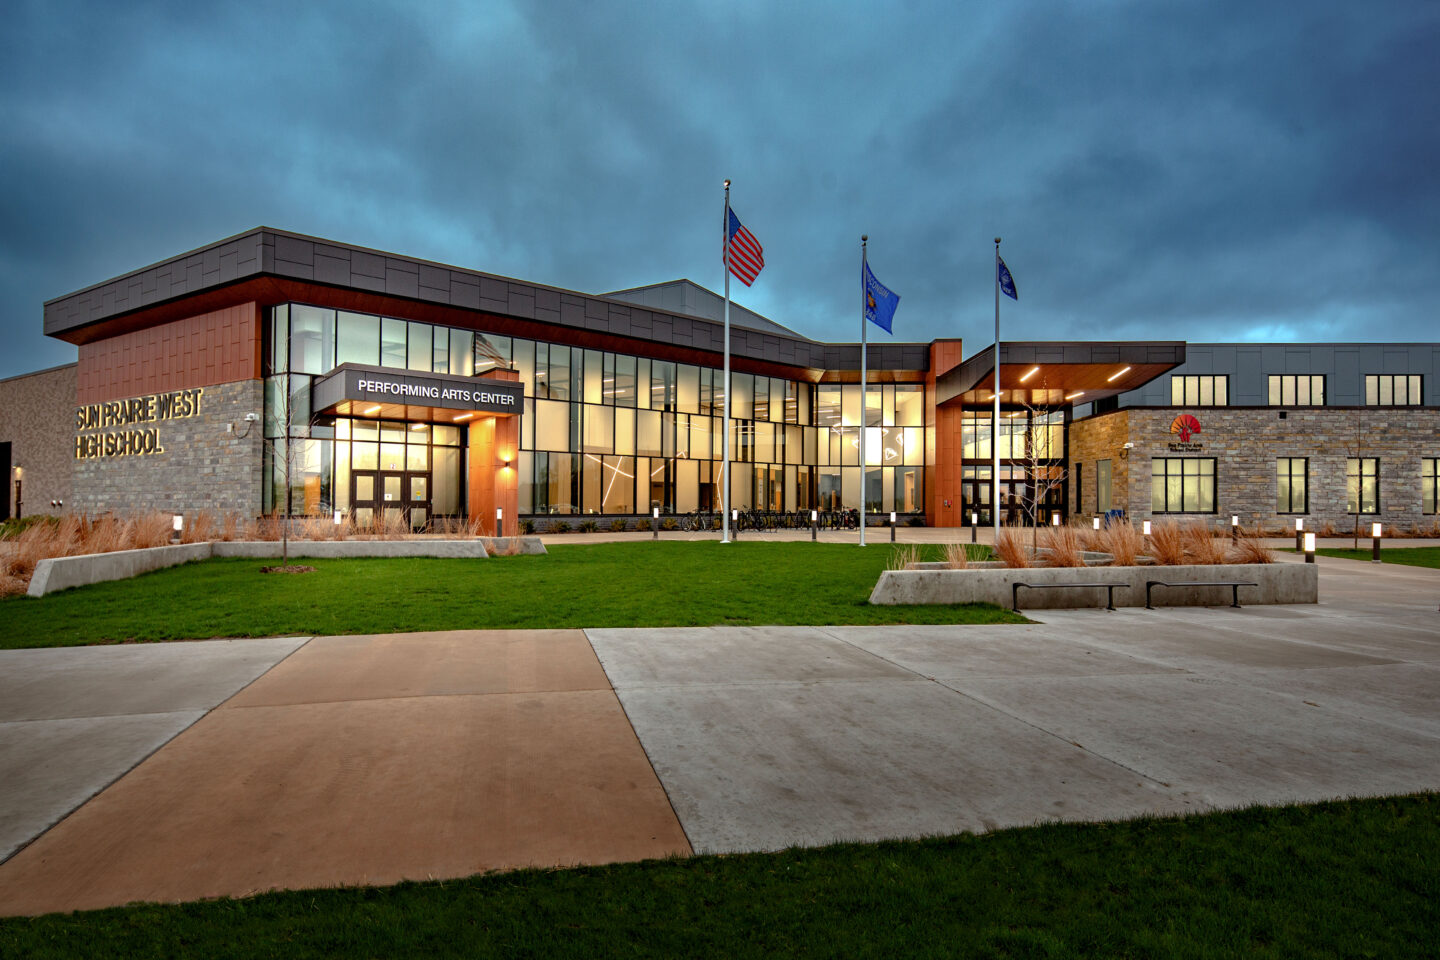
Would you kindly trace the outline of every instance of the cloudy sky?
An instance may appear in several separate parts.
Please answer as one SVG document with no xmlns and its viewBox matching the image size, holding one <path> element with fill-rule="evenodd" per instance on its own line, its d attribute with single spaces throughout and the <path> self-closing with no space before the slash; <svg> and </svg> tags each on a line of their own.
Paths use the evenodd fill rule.
<svg viewBox="0 0 1440 960">
<path fill-rule="evenodd" d="M 999 236 L 1021 298 L 1002 307 L 1006 339 L 1440 340 L 1440 4 L 1429 0 L 1261 2 L 1128 0 L 850 3 L 522 2 L 166 3 L 11 0 L 0 45 L 0 319 L 5 335 L 0 378 L 74 359 L 74 347 L 41 336 L 42 301 L 261 224 L 582 291 L 599 292 L 682 277 L 719 290 L 722 179 L 732 178 L 734 208 L 765 246 L 767 268 L 736 300 L 817 340 L 859 339 L 859 235 L 869 233 L 872 269 L 902 297 L 894 332 L 901 341 L 963 335 L 970 353 L 993 339 L 993 237 Z"/>
</svg>

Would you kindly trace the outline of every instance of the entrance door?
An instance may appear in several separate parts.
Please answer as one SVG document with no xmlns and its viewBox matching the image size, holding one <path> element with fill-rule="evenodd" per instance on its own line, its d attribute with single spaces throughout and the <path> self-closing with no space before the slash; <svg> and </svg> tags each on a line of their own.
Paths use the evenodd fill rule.
<svg viewBox="0 0 1440 960">
<path fill-rule="evenodd" d="M 359 528 L 372 527 L 382 523 L 387 529 L 408 528 L 413 531 L 423 530 L 431 516 L 429 472 L 383 471 L 353 471 L 352 476 L 351 499 L 354 521 Z"/>
</svg>

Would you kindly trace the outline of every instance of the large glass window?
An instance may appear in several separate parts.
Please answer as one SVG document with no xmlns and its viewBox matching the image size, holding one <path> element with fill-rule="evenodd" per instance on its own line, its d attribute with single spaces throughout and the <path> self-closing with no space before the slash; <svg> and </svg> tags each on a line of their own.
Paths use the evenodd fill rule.
<svg viewBox="0 0 1440 960">
<path fill-rule="evenodd" d="M 1308 512 L 1308 458 L 1279 458 L 1276 462 L 1277 488 L 1276 509 L 1278 513 L 1304 514 Z"/>
<path fill-rule="evenodd" d="M 1347 500 L 1347 513 L 1356 514 L 1377 514 L 1379 510 L 1378 484 L 1379 478 L 1379 458 L 1347 458 L 1346 490 Z"/>
<path fill-rule="evenodd" d="M 1365 405 L 1400 406 L 1419 405 L 1423 402 L 1421 388 L 1423 379 L 1418 375 L 1366 375 L 1365 380 Z"/>
<path fill-rule="evenodd" d="M 1422 458 L 1422 513 L 1431 515 L 1440 514 L 1440 458 Z"/>
<path fill-rule="evenodd" d="M 1268 380 L 1268 399 L 1270 405 L 1296 406 L 1325 405 L 1325 377 L 1321 375 L 1269 375 Z"/>
<path fill-rule="evenodd" d="M 1228 375 L 1176 375 L 1171 377 L 1172 406 L 1228 406 Z"/>
<path fill-rule="evenodd" d="M 379 361 L 379 330 L 380 320 L 378 316 L 351 313 L 340 311 L 337 316 L 337 364 L 352 363 L 375 366 Z"/>
<path fill-rule="evenodd" d="M 1215 513 L 1215 460 L 1211 458 L 1154 458 L 1152 462 L 1152 513 Z"/>
</svg>

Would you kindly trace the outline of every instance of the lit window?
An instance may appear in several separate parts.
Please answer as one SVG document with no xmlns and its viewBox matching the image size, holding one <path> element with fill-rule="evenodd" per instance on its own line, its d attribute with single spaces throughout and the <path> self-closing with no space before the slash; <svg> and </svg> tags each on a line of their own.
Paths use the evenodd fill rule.
<svg viewBox="0 0 1440 960">
<path fill-rule="evenodd" d="M 1215 513 L 1215 460 L 1211 458 L 1154 458 L 1152 462 L 1152 513 Z"/>
<path fill-rule="evenodd" d="M 1176 375 L 1171 377 L 1172 406 L 1228 406 L 1228 375 Z"/>
<path fill-rule="evenodd" d="M 1346 488 L 1347 500 L 1347 514 L 1375 514 L 1379 513 L 1378 492 L 1378 458 L 1347 458 Z"/>
<path fill-rule="evenodd" d="M 1268 390 L 1269 404 L 1273 406 L 1320 406 L 1325 404 L 1325 377 L 1321 375 L 1269 375 L 1268 380 Z"/>
<path fill-rule="evenodd" d="M 1276 509 L 1278 513 L 1302 514 L 1308 512 L 1308 458 L 1279 458 L 1276 462 L 1277 484 Z"/>
<path fill-rule="evenodd" d="M 1420 375 L 1366 375 L 1365 380 L 1365 405 L 1396 406 L 1418 405 L 1422 403 L 1422 379 Z"/>
<path fill-rule="evenodd" d="M 1440 475 L 1440 458 L 1422 458 L 1422 513 L 1431 515 L 1440 514 L 1440 482 L 1436 482 Z"/>
</svg>

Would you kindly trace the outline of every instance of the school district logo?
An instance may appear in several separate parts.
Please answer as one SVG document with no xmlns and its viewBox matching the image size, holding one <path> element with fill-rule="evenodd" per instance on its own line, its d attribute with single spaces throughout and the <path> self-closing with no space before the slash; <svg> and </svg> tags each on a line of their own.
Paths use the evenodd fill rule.
<svg viewBox="0 0 1440 960">
<path fill-rule="evenodd" d="M 1180 434 L 1180 443 L 1189 443 L 1191 436 L 1200 432 L 1200 421 L 1187 413 L 1183 413 L 1170 422 L 1170 432 Z"/>
</svg>

